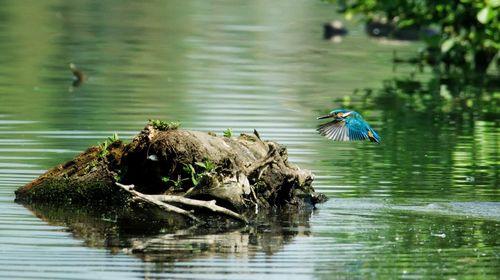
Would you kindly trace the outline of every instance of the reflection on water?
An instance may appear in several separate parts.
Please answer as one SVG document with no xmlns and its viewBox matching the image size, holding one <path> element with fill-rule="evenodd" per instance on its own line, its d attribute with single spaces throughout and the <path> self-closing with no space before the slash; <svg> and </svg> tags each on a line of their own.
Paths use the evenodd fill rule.
<svg viewBox="0 0 500 280">
<path fill-rule="evenodd" d="M 498 157 L 498 86 L 491 84 L 480 86 L 434 78 L 427 72 L 408 80 L 414 66 L 401 65 L 394 74 L 390 63 L 394 48 L 400 57 L 419 49 L 415 44 L 386 44 L 366 38 L 362 27 L 348 22 L 349 35 L 338 45 L 321 40 L 321 24 L 333 17 L 332 7 L 318 1 L 252 1 L 244 4 L 231 1 L 155 1 L 146 3 L 134 1 L 51 1 L 3 1 L 0 17 L 0 108 L 0 278 L 66 279 L 181 278 L 215 279 L 272 278 L 459 278 L 490 279 L 500 274 L 498 233 L 500 228 Z M 311 215 L 304 213 L 272 214 L 251 227 L 216 231 L 196 228 L 185 231 L 168 231 L 157 225 L 150 226 L 106 212 L 101 215 L 82 210 L 28 209 L 13 202 L 15 189 L 33 179 L 44 171 L 117 132 L 121 139 L 129 139 L 144 126 L 147 119 L 180 120 L 184 128 L 220 133 L 230 127 L 236 133 L 258 130 L 262 138 L 287 144 L 291 161 L 315 172 L 315 188 L 332 198 Z M 345 106 L 360 112 L 382 137 L 381 145 L 364 142 L 343 143 L 329 141 L 316 134 L 317 117 L 321 112 Z M 76 63 L 89 78 L 80 87 L 67 91 L 73 81 L 68 63 Z"/>
<path fill-rule="evenodd" d="M 190 228 L 174 229 L 163 220 L 152 220 L 151 216 L 112 208 L 81 208 L 57 207 L 36 204 L 26 206 L 34 215 L 52 226 L 63 227 L 75 238 L 83 240 L 86 247 L 107 248 L 113 254 L 125 253 L 134 255 L 147 262 L 164 263 L 172 263 L 201 258 L 252 258 L 259 253 L 270 255 L 274 254 L 281 250 L 297 236 L 305 237 L 310 236 L 309 223 L 309 218 L 313 214 L 312 210 L 263 212 L 256 214 L 249 213 L 253 221 L 248 225 L 243 226 L 239 225 L 214 227 L 196 226 Z"/>
<path fill-rule="evenodd" d="M 480 203 L 468 205 L 438 204 L 423 204 L 416 206 L 396 205 L 376 199 L 363 199 L 358 198 L 335 200 L 327 203 L 321 214 L 313 217 L 311 231 L 322 239 L 324 244 L 328 244 L 325 250 L 337 251 L 334 264 L 321 262 L 315 270 L 326 273 L 337 270 L 340 275 L 360 275 L 364 278 L 391 278 L 395 276 L 403 278 L 446 278 L 455 275 L 498 275 L 499 271 L 497 265 L 499 256 L 497 251 L 500 244 L 496 237 L 498 231 L 500 203 Z M 481 217 L 475 210 L 496 212 L 495 217 Z M 329 279 L 328 274 L 322 278 Z M 461 208 L 463 212 L 457 212 Z"/>
</svg>

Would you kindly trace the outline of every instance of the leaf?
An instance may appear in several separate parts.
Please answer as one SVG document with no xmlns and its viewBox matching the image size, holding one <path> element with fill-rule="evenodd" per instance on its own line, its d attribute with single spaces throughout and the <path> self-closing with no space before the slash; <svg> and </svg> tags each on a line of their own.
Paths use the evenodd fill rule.
<svg viewBox="0 0 500 280">
<path fill-rule="evenodd" d="M 192 175 L 191 179 L 194 186 L 196 186 L 198 183 L 197 179 L 193 176 Z"/>
<path fill-rule="evenodd" d="M 195 162 L 195 165 L 199 166 L 205 169 L 207 169 L 206 164 L 202 162 Z"/>
<path fill-rule="evenodd" d="M 210 161 L 206 161 L 205 163 L 206 169 L 206 171 L 210 172 L 211 171 L 216 167 L 215 163 L 214 163 Z"/>
<path fill-rule="evenodd" d="M 492 8 L 499 7 L 500 5 L 500 0 L 489 0 L 488 2 L 488 0 L 485 2 L 489 4 L 489 6 L 494 7 Z"/>
<path fill-rule="evenodd" d="M 108 137 L 108 140 L 112 143 L 119 140 L 119 137 L 117 133 L 116 132 L 110 137 Z"/>
<path fill-rule="evenodd" d="M 485 24 L 493 17 L 493 12 L 489 6 L 486 6 L 479 11 L 477 15 L 477 19 L 480 23 Z"/>
<path fill-rule="evenodd" d="M 399 28 L 403 28 L 407 27 L 412 26 L 415 24 L 415 20 L 413 19 L 405 19 L 400 21 L 399 21 L 397 25 L 398 25 Z"/>
<path fill-rule="evenodd" d="M 441 44 L 441 52 L 443 53 L 447 53 L 455 44 L 455 39 L 453 38 L 449 38 L 451 39 L 448 39 Z"/>
<path fill-rule="evenodd" d="M 185 164 L 183 168 L 184 171 L 189 174 L 194 174 L 196 173 L 194 167 L 190 164 Z"/>
<path fill-rule="evenodd" d="M 352 11 L 348 11 L 344 13 L 344 15 L 345 19 L 349 21 L 350 20 L 353 18 L 353 14 Z"/>
</svg>

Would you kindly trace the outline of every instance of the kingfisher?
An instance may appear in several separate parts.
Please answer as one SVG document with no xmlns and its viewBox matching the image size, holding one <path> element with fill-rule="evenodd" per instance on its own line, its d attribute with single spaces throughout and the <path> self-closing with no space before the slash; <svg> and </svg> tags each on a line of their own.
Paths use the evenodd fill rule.
<svg viewBox="0 0 500 280">
<path fill-rule="evenodd" d="M 317 130 L 321 135 L 326 137 L 329 139 L 337 141 L 369 140 L 375 143 L 379 143 L 380 137 L 368 124 L 358 112 L 343 109 L 336 109 L 326 115 L 318 117 L 317 119 L 333 118 L 333 120 L 319 126 Z"/>
</svg>

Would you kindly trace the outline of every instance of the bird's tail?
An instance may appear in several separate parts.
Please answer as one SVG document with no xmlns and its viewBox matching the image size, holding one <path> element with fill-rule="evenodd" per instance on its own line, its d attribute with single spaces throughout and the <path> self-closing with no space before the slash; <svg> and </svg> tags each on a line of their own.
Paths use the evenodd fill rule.
<svg viewBox="0 0 500 280">
<path fill-rule="evenodd" d="M 368 137 L 370 141 L 375 143 L 379 143 L 380 137 L 376 132 L 370 129 L 368 131 Z"/>
</svg>

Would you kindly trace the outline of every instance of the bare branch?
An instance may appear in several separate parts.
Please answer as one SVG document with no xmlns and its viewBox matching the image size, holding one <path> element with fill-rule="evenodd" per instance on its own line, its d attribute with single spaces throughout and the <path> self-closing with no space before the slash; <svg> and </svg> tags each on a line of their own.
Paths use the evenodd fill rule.
<svg viewBox="0 0 500 280">
<path fill-rule="evenodd" d="M 248 223 L 244 217 L 237 213 L 221 206 L 216 205 L 216 201 L 214 200 L 207 201 L 188 198 L 180 196 L 172 195 L 145 195 L 152 198 L 158 200 L 169 203 L 177 203 L 194 207 L 202 208 L 210 210 L 213 212 L 222 214 L 244 222 Z"/>
<path fill-rule="evenodd" d="M 262 158 L 257 160 L 250 165 L 245 168 L 245 172 L 247 176 L 256 170 L 263 167 L 267 165 L 275 160 L 277 151 L 276 147 L 273 143 L 269 143 L 268 145 L 269 149 L 266 155 Z"/>
<path fill-rule="evenodd" d="M 153 197 L 146 195 L 134 190 L 134 185 L 124 185 L 117 182 L 116 181 L 116 185 L 120 187 L 132 195 L 134 199 L 136 199 L 156 206 L 168 212 L 173 212 L 181 215 L 187 217 L 196 222 L 200 222 L 200 220 L 188 211 L 183 209 L 163 202 Z"/>
<path fill-rule="evenodd" d="M 207 209 L 213 212 L 223 214 L 232 218 L 248 223 L 244 217 L 237 213 L 233 211 L 223 207 L 216 205 L 216 200 L 207 201 L 192 199 L 180 196 L 172 195 L 151 195 L 143 194 L 134 190 L 133 189 L 134 185 L 125 185 L 118 183 L 116 184 L 130 193 L 136 198 L 143 201 L 156 205 L 165 210 L 185 215 L 196 221 L 200 221 L 196 217 L 189 212 L 181 208 L 172 205 L 167 203 L 176 203 L 190 206 L 194 207 Z"/>
</svg>

